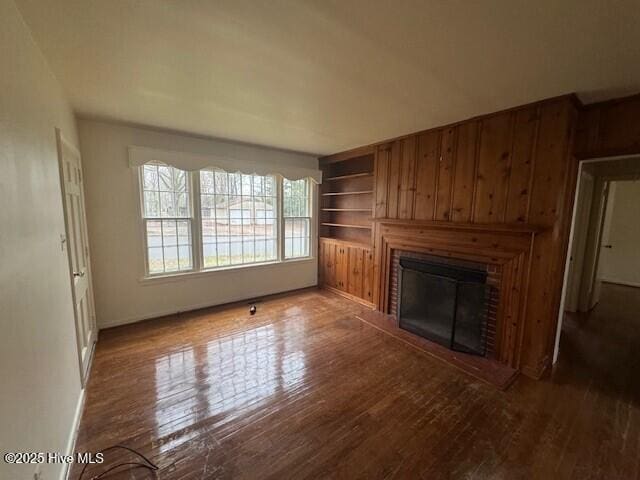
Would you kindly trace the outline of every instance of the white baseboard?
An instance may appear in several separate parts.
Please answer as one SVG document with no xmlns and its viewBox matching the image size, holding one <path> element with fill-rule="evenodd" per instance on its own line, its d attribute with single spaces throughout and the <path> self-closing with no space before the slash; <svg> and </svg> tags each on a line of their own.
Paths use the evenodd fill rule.
<svg viewBox="0 0 640 480">
<path fill-rule="evenodd" d="M 218 306 L 252 299 L 283 293 L 290 291 L 317 286 L 317 281 L 306 285 L 302 285 L 293 289 L 288 289 L 263 292 L 248 296 L 244 294 L 215 302 L 208 302 L 172 308 L 167 310 L 158 311 L 151 313 L 120 319 L 100 321 L 98 327 L 100 330 L 113 327 L 129 324 L 160 317 L 178 314 L 200 309 Z"/>
<path fill-rule="evenodd" d="M 640 283 L 638 282 L 632 282 L 630 281 L 613 278 L 599 278 L 602 282 L 615 284 L 633 287 L 640 288 Z"/>
<path fill-rule="evenodd" d="M 81 418 L 83 410 L 85 398 L 85 389 L 83 388 L 80 392 L 77 402 L 73 420 L 67 441 L 67 444 L 65 450 L 65 455 L 72 455 L 74 450 Z M 67 480 L 70 468 L 70 464 L 64 463 L 60 473 L 59 480 Z"/>
</svg>

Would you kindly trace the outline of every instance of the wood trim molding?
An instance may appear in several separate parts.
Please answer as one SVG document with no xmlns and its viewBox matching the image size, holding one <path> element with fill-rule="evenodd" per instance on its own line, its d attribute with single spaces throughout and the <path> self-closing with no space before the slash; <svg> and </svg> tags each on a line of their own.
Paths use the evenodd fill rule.
<svg viewBox="0 0 640 480">
<path fill-rule="evenodd" d="M 510 230 L 501 225 L 490 226 L 466 225 L 432 222 L 402 222 L 381 220 L 375 222 L 374 301 L 378 310 L 384 313 L 389 313 L 389 298 L 392 250 L 397 249 L 500 266 L 502 273 L 496 332 L 496 345 L 495 352 L 497 361 L 516 369 L 520 368 L 523 337 L 525 329 L 527 296 L 533 247 L 538 229 L 531 227 Z"/>
</svg>

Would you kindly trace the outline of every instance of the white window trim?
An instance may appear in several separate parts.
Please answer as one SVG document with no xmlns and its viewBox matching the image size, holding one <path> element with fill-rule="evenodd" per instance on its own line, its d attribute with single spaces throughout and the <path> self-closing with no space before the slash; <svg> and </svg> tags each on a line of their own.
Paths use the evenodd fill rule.
<svg viewBox="0 0 640 480">
<path fill-rule="evenodd" d="M 277 199 L 276 203 L 278 211 L 277 219 L 277 259 L 268 261 L 216 267 L 204 268 L 201 228 L 201 206 L 199 172 L 186 172 L 190 187 L 190 196 L 191 206 L 193 210 L 191 219 L 192 249 L 192 269 L 179 271 L 154 274 L 148 273 L 148 253 L 143 206 L 142 168 L 133 168 L 133 183 L 138 192 L 137 220 L 139 234 L 142 239 L 138 244 L 142 250 L 139 280 L 142 283 L 161 283 L 201 277 L 229 271 L 289 264 L 312 262 L 317 260 L 317 224 L 318 220 L 317 193 L 317 186 L 314 181 L 309 180 L 310 197 L 309 204 L 311 217 L 309 255 L 304 257 L 285 258 L 284 247 L 283 186 L 283 175 L 275 175 L 276 179 Z"/>
</svg>

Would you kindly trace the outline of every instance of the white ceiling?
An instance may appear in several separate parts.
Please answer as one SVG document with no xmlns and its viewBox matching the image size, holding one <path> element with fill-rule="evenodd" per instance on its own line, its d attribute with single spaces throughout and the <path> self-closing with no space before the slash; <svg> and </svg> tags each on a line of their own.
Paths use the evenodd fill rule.
<svg viewBox="0 0 640 480">
<path fill-rule="evenodd" d="M 215 0 L 15 0 L 77 113 L 319 154 L 330 153 L 556 95 L 577 92 L 586 103 L 640 91 L 640 3 L 636 0 L 387 0 Z"/>
</svg>

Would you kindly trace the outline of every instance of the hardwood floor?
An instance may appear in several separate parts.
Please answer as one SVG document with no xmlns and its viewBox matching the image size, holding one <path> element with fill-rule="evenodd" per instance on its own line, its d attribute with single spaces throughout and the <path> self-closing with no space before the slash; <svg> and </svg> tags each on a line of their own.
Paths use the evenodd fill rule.
<svg viewBox="0 0 640 480">
<path fill-rule="evenodd" d="M 640 290 L 606 285 L 601 303 L 591 314 L 566 318 L 559 362 L 549 379 L 536 382 L 521 376 L 505 393 L 409 346 L 355 318 L 365 308 L 328 291 L 310 290 L 266 300 L 251 317 L 247 305 L 207 310 L 102 331 L 96 352 L 75 451 L 95 451 L 119 443 L 138 449 L 159 465 L 158 479 L 223 478 L 285 478 L 538 479 L 589 478 L 640 479 L 640 416 L 638 379 L 640 342 Z M 140 469 L 104 478 L 154 478 L 149 472 Z M 113 451 L 106 455 L 107 463 L 133 460 L 131 456 Z M 89 468 L 85 478 L 103 471 L 106 464 Z M 80 470 L 75 464 L 70 478 L 77 479 Z"/>
</svg>

